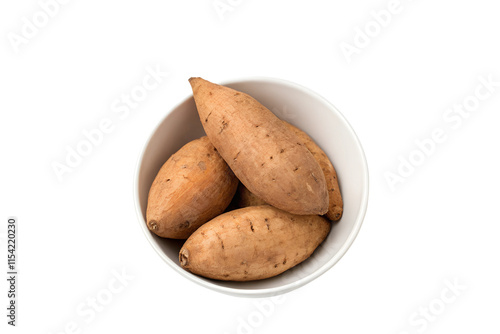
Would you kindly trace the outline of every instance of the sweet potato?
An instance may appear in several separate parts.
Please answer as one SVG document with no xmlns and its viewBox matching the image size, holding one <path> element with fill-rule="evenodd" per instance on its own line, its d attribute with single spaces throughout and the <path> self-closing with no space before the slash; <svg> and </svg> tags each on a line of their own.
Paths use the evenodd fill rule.
<svg viewBox="0 0 500 334">
<path fill-rule="evenodd" d="M 190 78 L 190 82 L 200 118 L 206 133 L 210 140 L 241 182 L 251 191 L 268 203 L 280 209 L 299 215 L 325 214 L 328 209 L 328 193 L 325 179 L 322 170 L 310 152 L 293 132 L 269 110 L 249 95 L 226 87 L 214 84 L 200 78 Z"/>
<path fill-rule="evenodd" d="M 158 173 L 150 189 L 147 208 L 147 224 L 149 229 L 160 237 L 178 239 L 186 239 L 201 225 L 223 212 L 230 202 L 237 188 L 238 181 L 234 174 L 225 162 L 220 156 L 206 136 L 199 139 L 189 142 L 167 160 Z"/>
<path fill-rule="evenodd" d="M 330 228 L 330 223 L 323 217 L 311 215 L 295 215 L 266 205 L 249 207 L 225 213 L 203 225 L 189 237 L 181 249 L 179 255 L 179 261 L 183 268 L 201 276 L 221 280 L 246 281 L 263 279 L 275 276 L 289 269 L 307 259 L 328 235 Z"/>
</svg>

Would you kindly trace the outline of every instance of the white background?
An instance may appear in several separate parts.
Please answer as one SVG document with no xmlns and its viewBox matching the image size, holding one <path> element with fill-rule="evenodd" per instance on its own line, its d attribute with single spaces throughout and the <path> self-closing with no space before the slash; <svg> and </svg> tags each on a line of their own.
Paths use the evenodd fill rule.
<svg viewBox="0 0 500 334">
<path fill-rule="evenodd" d="M 388 8 L 389 1 L 297 1 L 231 0 L 232 8 L 219 17 L 212 0 L 182 1 L 74 0 L 62 5 L 50 21 L 16 50 L 8 37 L 22 33 L 23 16 L 30 20 L 41 8 L 36 0 L 3 1 L 0 6 L 0 105 L 1 185 L 0 200 L 2 273 L 6 263 L 6 218 L 12 215 L 19 217 L 19 302 L 18 327 L 6 326 L 6 280 L 0 284 L 2 333 L 65 333 L 105 333 L 437 333 L 498 333 L 500 329 L 499 214 L 499 135 L 500 86 L 455 128 L 443 119 L 447 109 L 473 95 L 482 75 L 500 81 L 499 7 L 493 0 L 456 1 L 400 0 L 400 12 L 348 61 L 340 49 L 342 41 L 353 45 L 357 30 L 374 20 L 370 13 Z M 370 201 L 362 231 L 344 258 L 321 278 L 285 296 L 264 313 L 257 306 L 265 301 L 224 296 L 185 280 L 164 264 L 147 242 L 137 222 L 132 195 L 134 170 L 140 152 L 151 131 L 173 106 L 190 94 L 189 76 L 200 76 L 215 82 L 247 76 L 266 76 L 287 79 L 310 88 L 330 100 L 349 120 L 363 144 L 370 168 Z M 64 162 L 66 149 L 85 139 L 81 131 L 94 129 L 105 117 L 113 120 L 115 127 L 92 152 L 60 182 L 51 166 L 54 161 Z M 444 130 L 448 140 L 436 146 L 432 154 L 392 191 L 384 177 L 387 172 L 397 173 L 399 155 L 407 159 L 417 148 L 415 141 L 429 138 L 436 127 Z M 170 72 L 167 78 L 122 120 L 112 111 L 111 103 L 143 81 L 148 66 Z M 108 286 L 115 269 L 133 277 L 92 320 L 79 314 L 76 309 Z M 463 286 L 453 303 L 438 304 L 447 280 Z M 440 314 L 416 325 L 409 319 L 430 306 L 445 305 Z M 73 321 L 79 330 L 70 331 Z"/>
</svg>

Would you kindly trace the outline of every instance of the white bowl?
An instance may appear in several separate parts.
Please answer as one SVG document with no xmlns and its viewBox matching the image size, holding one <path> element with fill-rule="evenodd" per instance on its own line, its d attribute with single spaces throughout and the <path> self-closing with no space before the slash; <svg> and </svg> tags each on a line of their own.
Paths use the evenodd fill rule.
<svg viewBox="0 0 500 334">
<path fill-rule="evenodd" d="M 355 133 L 345 118 L 335 107 L 322 97 L 306 88 L 290 82 L 267 78 L 250 78 L 221 84 L 251 95 L 281 118 L 298 127 L 310 135 L 329 157 L 336 169 L 344 202 L 344 213 L 340 221 L 334 224 L 328 237 L 309 259 L 289 270 L 275 277 L 263 280 L 247 282 L 230 282 L 207 279 L 193 274 L 181 268 L 178 259 L 178 254 L 183 242 L 178 240 L 164 239 L 149 231 L 146 225 L 146 212 L 148 192 L 157 173 L 165 161 L 186 143 L 205 134 L 198 116 L 193 98 L 189 97 L 168 113 L 149 138 L 140 156 L 136 170 L 134 190 L 136 208 L 140 224 L 147 239 L 163 260 L 175 271 L 186 278 L 210 289 L 235 296 L 252 297 L 263 297 L 277 295 L 293 290 L 310 282 L 324 273 L 340 260 L 354 241 L 361 226 L 367 208 L 368 196 L 368 170 L 364 152 Z"/>
</svg>

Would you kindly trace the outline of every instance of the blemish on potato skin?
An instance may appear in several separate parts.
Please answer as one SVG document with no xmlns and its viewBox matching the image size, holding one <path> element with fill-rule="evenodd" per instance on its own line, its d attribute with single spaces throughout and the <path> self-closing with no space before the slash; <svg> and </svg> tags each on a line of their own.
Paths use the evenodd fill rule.
<svg viewBox="0 0 500 334">
<path fill-rule="evenodd" d="M 225 120 L 222 120 L 222 125 L 221 129 L 219 133 L 220 134 L 226 129 L 224 128 L 228 128 L 227 127 L 229 123 L 230 122 L 226 122 Z"/>
<path fill-rule="evenodd" d="M 284 257 L 283 264 L 284 265 L 285 265 L 287 261 L 286 257 L 285 259 Z"/>
<path fill-rule="evenodd" d="M 215 234 L 219 241 L 220 241 L 221 247 L 224 251 L 225 245 L 224 247 L 224 243 L 222 239 L 219 234 L 219 233 L 216 232 Z"/>
<path fill-rule="evenodd" d="M 280 152 L 280 153 L 284 153 L 285 151 L 285 149 L 281 149 Z"/>
<path fill-rule="evenodd" d="M 210 112 L 205 119 L 205 122 L 208 122 L 208 119 L 212 113 L 213 112 Z"/>
<path fill-rule="evenodd" d="M 203 171 L 207 170 L 206 169 L 206 166 L 204 162 L 202 161 L 201 160 L 198 164 L 198 167 Z"/>
<path fill-rule="evenodd" d="M 149 227 L 152 231 L 156 231 L 158 230 L 158 226 L 156 221 L 155 220 L 151 220 L 153 221 L 150 221 L 148 225 Z"/>
<path fill-rule="evenodd" d="M 233 162 L 236 162 L 238 157 L 241 152 L 241 151 L 237 153 L 233 160 L 235 161 Z"/>
<path fill-rule="evenodd" d="M 250 220 L 249 224 L 250 222 L 250 228 L 252 232 L 255 232 L 254 227 L 252 222 Z"/>
<path fill-rule="evenodd" d="M 316 176 L 315 177 L 314 173 L 311 173 L 311 175 L 315 181 L 316 182 L 318 182 L 318 180 Z"/>
<path fill-rule="evenodd" d="M 278 264 L 276 264 L 275 263 L 274 268 L 277 268 L 278 266 Z"/>
</svg>

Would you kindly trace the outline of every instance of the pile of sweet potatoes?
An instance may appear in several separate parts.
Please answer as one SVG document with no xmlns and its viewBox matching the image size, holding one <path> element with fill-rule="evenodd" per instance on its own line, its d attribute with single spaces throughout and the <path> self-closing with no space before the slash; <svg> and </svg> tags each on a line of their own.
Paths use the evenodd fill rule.
<svg viewBox="0 0 500 334">
<path fill-rule="evenodd" d="M 276 117 L 271 111 L 247 94 L 197 78 L 190 78 L 190 82 L 200 119 L 207 136 L 189 142 L 167 160 L 158 173 L 149 192 L 147 211 L 147 224 L 149 229 L 160 237 L 186 240 L 179 254 L 180 265 L 195 274 L 214 279 L 240 281 L 264 279 L 280 274 L 308 258 L 327 236 L 330 230 L 330 221 L 337 221 L 342 217 L 343 204 L 336 172 L 328 157 L 306 133 Z"/>
</svg>

